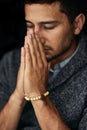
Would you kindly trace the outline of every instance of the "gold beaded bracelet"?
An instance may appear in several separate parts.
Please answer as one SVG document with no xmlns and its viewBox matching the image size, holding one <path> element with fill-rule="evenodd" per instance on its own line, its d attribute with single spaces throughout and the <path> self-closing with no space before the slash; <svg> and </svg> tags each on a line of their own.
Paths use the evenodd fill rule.
<svg viewBox="0 0 87 130">
<path fill-rule="evenodd" d="M 49 91 L 47 91 L 43 94 L 35 97 L 27 97 L 25 93 L 25 97 L 24 97 L 26 101 L 33 101 L 40 100 L 44 97 L 45 97 L 49 95 Z"/>
</svg>

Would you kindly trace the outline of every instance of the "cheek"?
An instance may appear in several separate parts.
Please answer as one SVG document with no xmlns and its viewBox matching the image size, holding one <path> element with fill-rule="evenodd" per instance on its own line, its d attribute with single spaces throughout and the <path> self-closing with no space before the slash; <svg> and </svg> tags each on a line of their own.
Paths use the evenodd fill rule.
<svg viewBox="0 0 87 130">
<path fill-rule="evenodd" d="M 44 34 L 47 34 L 45 35 L 46 39 L 46 44 L 53 48 L 54 48 L 54 50 L 58 49 L 59 47 L 59 51 L 61 47 L 62 49 L 62 46 L 67 46 L 69 43 L 72 36 L 72 32 L 70 28 L 71 27 L 64 28 L 67 26 L 61 26 L 56 29 L 52 31 L 50 31 Z"/>
<path fill-rule="evenodd" d="M 52 31 L 47 32 L 45 36 L 49 42 L 53 42 L 51 41 L 55 42 L 56 40 L 56 42 L 61 40 L 68 35 L 69 31 L 62 26 L 59 27 L 54 30 L 50 30 Z"/>
<path fill-rule="evenodd" d="M 58 44 L 58 46 L 61 46 L 65 44 L 66 45 L 69 43 L 72 37 L 72 32 L 70 28 L 61 28 L 63 29 L 59 29 L 55 34 L 54 32 L 54 35 L 49 38 L 53 39 L 54 42 Z"/>
<path fill-rule="evenodd" d="M 56 34 L 54 35 L 49 35 L 47 38 L 46 45 L 50 47 L 51 49 L 52 47 L 53 53 L 55 52 L 56 53 L 60 51 L 62 47 L 62 43 L 61 45 L 62 41 L 61 35 Z"/>
<path fill-rule="evenodd" d="M 46 44 L 47 44 L 52 47 L 55 48 L 60 45 L 64 38 L 64 34 L 65 35 L 62 31 L 58 31 L 56 32 L 52 32 L 47 34 L 46 37 Z"/>
</svg>

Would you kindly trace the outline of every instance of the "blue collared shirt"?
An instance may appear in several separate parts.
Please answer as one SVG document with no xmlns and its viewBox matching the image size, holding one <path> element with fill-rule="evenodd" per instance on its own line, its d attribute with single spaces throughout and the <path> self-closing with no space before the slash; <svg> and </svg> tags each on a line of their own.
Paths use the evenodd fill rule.
<svg viewBox="0 0 87 130">
<path fill-rule="evenodd" d="M 79 43 L 78 46 L 74 53 L 68 58 L 63 61 L 59 63 L 54 66 L 54 69 L 50 69 L 49 75 L 49 79 L 48 82 L 51 83 L 54 79 L 56 76 L 65 65 L 71 60 L 78 50 L 79 48 Z"/>
</svg>

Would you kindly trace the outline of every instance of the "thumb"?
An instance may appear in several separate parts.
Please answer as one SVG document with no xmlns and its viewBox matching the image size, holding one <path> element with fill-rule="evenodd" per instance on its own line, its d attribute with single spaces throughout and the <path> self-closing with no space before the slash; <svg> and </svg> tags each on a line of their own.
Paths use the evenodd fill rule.
<svg viewBox="0 0 87 130">
<path fill-rule="evenodd" d="M 24 74 L 25 62 L 24 64 L 25 60 L 25 56 L 24 47 L 22 47 L 21 50 L 21 56 L 20 65 L 17 78 L 17 86 L 21 86 L 19 85 L 23 84 Z"/>
</svg>

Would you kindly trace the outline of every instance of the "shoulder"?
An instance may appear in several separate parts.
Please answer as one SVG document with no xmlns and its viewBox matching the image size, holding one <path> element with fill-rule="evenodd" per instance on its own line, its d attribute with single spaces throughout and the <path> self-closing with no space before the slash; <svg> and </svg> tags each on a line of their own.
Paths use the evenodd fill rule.
<svg viewBox="0 0 87 130">
<path fill-rule="evenodd" d="M 20 61 L 20 52 L 21 52 L 20 48 L 16 48 L 18 49 L 14 49 L 4 54 L 0 61 L 0 72 L 1 72 L 6 70 L 7 71 L 5 72 L 10 71 L 15 68 L 18 69 Z"/>
<path fill-rule="evenodd" d="M 20 52 L 21 52 L 20 48 L 16 48 L 18 49 L 14 49 L 5 53 L 2 58 L 1 57 L 0 64 L 8 63 L 6 64 L 11 63 L 13 62 L 13 63 L 18 61 L 20 58 Z"/>
</svg>

